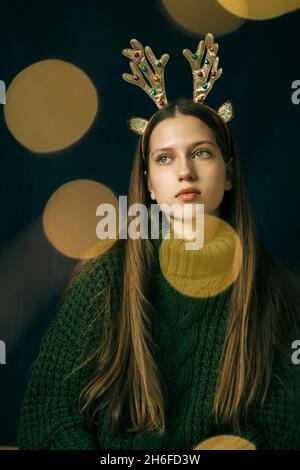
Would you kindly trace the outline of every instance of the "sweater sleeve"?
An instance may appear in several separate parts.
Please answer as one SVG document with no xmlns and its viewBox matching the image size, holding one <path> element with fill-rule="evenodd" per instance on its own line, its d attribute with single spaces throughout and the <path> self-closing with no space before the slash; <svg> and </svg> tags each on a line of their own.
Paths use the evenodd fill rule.
<svg viewBox="0 0 300 470">
<path fill-rule="evenodd" d="M 38 354 L 31 368 L 25 392 L 21 406 L 17 437 L 17 444 L 20 449 L 49 449 L 53 450 L 70 449 L 99 449 L 96 430 L 79 411 L 78 400 L 80 392 L 90 379 L 94 364 L 93 360 L 66 379 L 68 374 L 94 351 L 100 336 L 101 324 L 99 316 L 95 318 L 101 308 L 99 292 L 105 287 L 104 262 L 98 260 L 88 261 L 88 268 L 81 271 L 68 291 L 49 328 L 42 340 Z"/>
<path fill-rule="evenodd" d="M 265 401 L 260 408 L 256 410 L 254 425 L 246 429 L 242 436 L 250 441 L 256 446 L 257 450 L 293 450 L 300 449 L 300 368 L 292 363 L 291 357 L 282 358 L 278 359 L 276 365 Z"/>
<path fill-rule="evenodd" d="M 292 354 L 292 349 L 290 356 L 277 353 L 269 386 L 264 402 L 260 405 L 255 406 L 248 425 L 243 425 L 240 433 L 234 431 L 232 426 L 227 426 L 220 429 L 213 426 L 211 434 L 216 435 L 226 434 L 237 436 L 246 439 L 256 446 L 256 450 L 293 450 L 300 449 L 300 366 L 294 365 L 291 358 Z"/>
</svg>

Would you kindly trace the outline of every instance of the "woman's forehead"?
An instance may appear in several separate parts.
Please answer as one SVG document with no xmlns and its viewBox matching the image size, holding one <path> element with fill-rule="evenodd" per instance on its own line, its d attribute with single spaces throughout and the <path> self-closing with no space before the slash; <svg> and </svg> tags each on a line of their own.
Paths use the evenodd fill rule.
<svg viewBox="0 0 300 470">
<path fill-rule="evenodd" d="M 212 130 L 201 120 L 195 116 L 185 115 L 178 115 L 178 116 L 166 119 L 157 124 L 150 137 L 149 143 L 152 151 L 159 147 L 172 147 L 180 145 L 189 145 L 200 140 L 211 140 L 215 143 L 215 139 Z"/>
</svg>

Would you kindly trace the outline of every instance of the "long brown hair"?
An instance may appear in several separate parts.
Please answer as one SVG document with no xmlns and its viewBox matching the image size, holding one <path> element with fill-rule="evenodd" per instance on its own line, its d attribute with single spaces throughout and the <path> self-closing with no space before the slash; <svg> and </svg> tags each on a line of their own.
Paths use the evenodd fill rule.
<svg viewBox="0 0 300 470">
<path fill-rule="evenodd" d="M 257 234 L 243 176 L 241 162 L 229 128 L 210 107 L 185 99 L 180 99 L 157 111 L 148 124 L 142 141 L 140 137 L 132 168 L 128 204 L 142 203 L 150 208 L 151 202 L 143 170 L 148 169 L 149 140 L 153 130 L 158 123 L 179 113 L 194 116 L 203 121 L 212 131 L 226 163 L 233 157 L 232 189 L 225 192 L 220 211 L 220 217 L 230 223 L 240 238 L 243 249 L 243 260 L 240 274 L 233 287 L 230 299 L 229 313 L 213 406 L 214 419 L 218 425 L 232 426 L 235 431 L 240 432 L 242 422 L 246 422 L 254 405 L 264 401 L 271 378 L 276 352 L 291 353 L 286 339 L 293 328 L 299 328 L 296 300 L 297 281 L 279 259 L 273 256 Z M 121 426 L 125 403 L 130 414 L 130 427 L 125 431 L 145 432 L 156 431 L 161 435 L 165 433 L 165 402 L 159 366 L 154 359 L 151 332 L 151 313 L 153 308 L 148 295 L 150 275 L 154 260 L 153 246 L 149 239 L 133 239 L 129 237 L 126 241 L 121 302 L 115 327 L 107 330 L 103 341 L 99 345 L 99 359 L 92 378 L 80 394 L 80 409 L 93 419 L 101 408 L 108 407 L 115 427 Z M 105 304 L 109 308 L 109 298 Z"/>
</svg>

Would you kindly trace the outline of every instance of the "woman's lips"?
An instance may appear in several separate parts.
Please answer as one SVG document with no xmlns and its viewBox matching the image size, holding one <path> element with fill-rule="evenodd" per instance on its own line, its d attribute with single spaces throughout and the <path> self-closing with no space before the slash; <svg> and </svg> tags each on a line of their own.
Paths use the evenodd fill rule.
<svg viewBox="0 0 300 470">
<path fill-rule="evenodd" d="M 176 196 L 184 201 L 193 201 L 201 194 L 197 193 L 191 192 L 189 193 L 178 194 L 180 195 Z"/>
</svg>

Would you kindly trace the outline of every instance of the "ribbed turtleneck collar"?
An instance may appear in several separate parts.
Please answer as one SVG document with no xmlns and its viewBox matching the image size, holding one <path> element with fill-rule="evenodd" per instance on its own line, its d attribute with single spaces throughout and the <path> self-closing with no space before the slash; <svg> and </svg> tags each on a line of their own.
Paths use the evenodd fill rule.
<svg viewBox="0 0 300 470">
<path fill-rule="evenodd" d="M 180 239 L 175 239 L 171 235 L 171 239 L 165 239 L 165 235 L 169 230 L 163 230 L 163 225 L 160 220 L 159 225 L 154 226 L 152 233 L 158 236 L 152 239 L 152 243 L 155 248 L 157 256 L 158 267 L 171 285 L 182 293 L 194 297 L 203 297 L 216 295 L 223 291 L 232 285 L 236 278 L 241 259 L 241 254 L 237 248 L 237 240 L 232 235 L 233 231 L 225 229 L 217 233 L 215 237 L 201 248 L 190 250 L 186 249 L 186 240 Z"/>
</svg>

